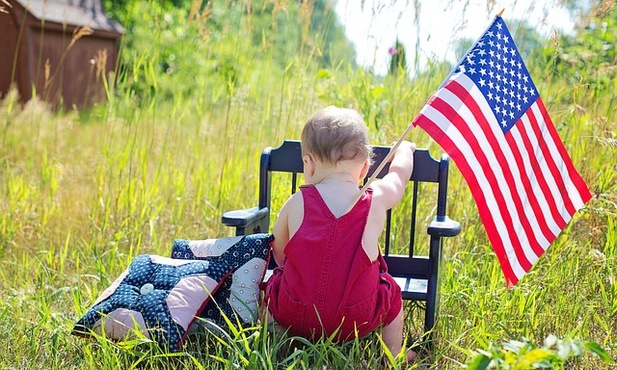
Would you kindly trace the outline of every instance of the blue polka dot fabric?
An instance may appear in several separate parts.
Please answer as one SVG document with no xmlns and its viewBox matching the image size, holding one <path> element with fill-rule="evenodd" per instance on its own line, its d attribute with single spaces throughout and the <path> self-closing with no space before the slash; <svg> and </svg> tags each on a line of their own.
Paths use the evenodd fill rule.
<svg viewBox="0 0 617 370">
<path fill-rule="evenodd" d="M 211 239 L 206 243 L 202 241 L 175 241 L 172 253 L 173 258 L 149 255 L 138 255 L 109 288 L 105 290 L 94 304 L 74 326 L 73 334 L 85 336 L 94 332 L 100 334 L 105 333 L 110 339 L 124 339 L 138 331 L 157 342 L 161 347 L 173 352 L 178 351 L 189 329 L 196 319 L 205 312 L 213 312 L 211 308 L 217 306 L 210 300 L 214 297 L 217 303 L 226 305 L 227 314 L 237 314 L 245 320 L 253 317 L 240 314 L 234 306 L 235 295 L 247 301 L 243 294 L 247 287 L 247 279 L 243 277 L 234 280 L 234 275 L 252 273 L 255 277 L 256 270 L 260 270 L 262 278 L 266 266 L 259 261 L 266 261 L 269 253 L 269 246 L 273 238 L 271 234 L 261 234 L 257 236 L 217 239 Z M 215 322 L 221 322 L 221 311 L 217 310 L 211 317 Z"/>
</svg>

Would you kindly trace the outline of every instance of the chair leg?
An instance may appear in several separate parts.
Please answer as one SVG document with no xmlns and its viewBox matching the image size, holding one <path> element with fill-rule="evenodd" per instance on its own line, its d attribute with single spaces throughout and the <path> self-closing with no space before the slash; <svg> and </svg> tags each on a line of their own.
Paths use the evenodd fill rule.
<svg viewBox="0 0 617 370">
<path fill-rule="evenodd" d="M 421 350 L 430 351 L 433 349 L 433 331 L 435 319 L 434 310 L 432 316 L 427 309 L 426 302 L 421 303 L 417 301 L 404 301 L 404 310 L 406 310 L 406 321 L 410 320 L 413 321 L 419 317 L 413 314 L 418 309 L 424 311 L 424 322 L 422 326 L 423 330 L 419 337 L 414 336 L 413 341 L 417 345 Z"/>
</svg>

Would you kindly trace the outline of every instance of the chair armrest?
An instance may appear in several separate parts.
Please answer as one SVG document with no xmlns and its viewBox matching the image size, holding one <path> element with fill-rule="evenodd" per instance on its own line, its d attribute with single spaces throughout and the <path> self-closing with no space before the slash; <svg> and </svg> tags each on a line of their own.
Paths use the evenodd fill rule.
<svg viewBox="0 0 617 370">
<path fill-rule="evenodd" d="M 245 227 L 256 222 L 257 221 L 269 216 L 269 209 L 266 207 L 260 209 L 259 207 L 253 207 L 253 208 L 229 211 L 224 213 L 222 217 L 222 223 L 227 226 L 234 227 Z"/>
<path fill-rule="evenodd" d="M 449 218 L 450 217 L 445 216 L 440 218 L 436 217 L 430 224 L 427 231 L 429 235 L 439 237 L 452 237 L 458 235 L 460 232 L 460 223 Z"/>
</svg>

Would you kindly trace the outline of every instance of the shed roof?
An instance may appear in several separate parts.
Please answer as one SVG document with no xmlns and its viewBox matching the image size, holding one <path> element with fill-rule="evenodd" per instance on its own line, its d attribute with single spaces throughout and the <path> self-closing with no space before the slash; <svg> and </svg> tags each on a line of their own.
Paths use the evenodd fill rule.
<svg viewBox="0 0 617 370">
<path fill-rule="evenodd" d="M 115 21 L 107 17 L 104 11 L 100 0 L 17 0 L 18 3 L 28 10 L 35 17 L 47 21 L 78 26 L 83 26 L 87 25 L 96 30 L 103 30 L 112 32 L 123 33 L 123 27 Z"/>
</svg>

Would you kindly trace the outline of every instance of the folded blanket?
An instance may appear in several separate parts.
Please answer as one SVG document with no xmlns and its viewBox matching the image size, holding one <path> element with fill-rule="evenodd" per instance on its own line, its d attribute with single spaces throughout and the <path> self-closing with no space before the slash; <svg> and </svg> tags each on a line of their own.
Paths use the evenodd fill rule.
<svg viewBox="0 0 617 370">
<path fill-rule="evenodd" d="M 259 285 L 265 273 L 272 234 L 256 234 L 247 236 L 197 241 L 177 240 L 172 249 L 172 258 L 148 255 L 137 256 L 130 265 L 98 299 L 86 313 L 75 324 L 73 334 L 85 336 L 94 332 L 115 339 L 123 339 L 137 331 L 172 352 L 178 350 L 190 327 L 198 317 L 211 320 L 220 325 L 224 325 L 223 314 L 228 316 L 235 324 L 237 315 L 241 323 L 249 323 L 257 320 Z"/>
</svg>

